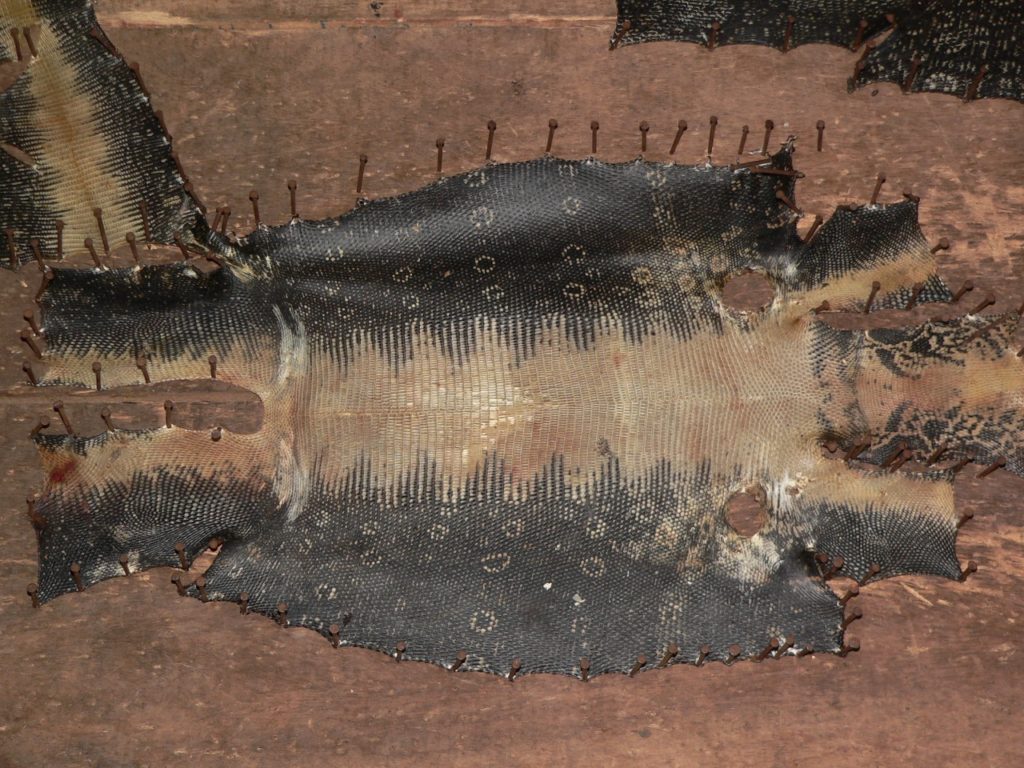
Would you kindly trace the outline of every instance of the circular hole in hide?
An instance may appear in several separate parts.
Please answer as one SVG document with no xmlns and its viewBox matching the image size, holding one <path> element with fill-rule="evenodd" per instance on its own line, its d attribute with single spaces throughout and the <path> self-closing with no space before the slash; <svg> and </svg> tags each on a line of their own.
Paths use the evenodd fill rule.
<svg viewBox="0 0 1024 768">
<path fill-rule="evenodd" d="M 733 494 L 727 501 L 725 515 L 727 524 L 739 535 L 747 538 L 751 538 L 761 532 L 767 522 L 767 507 L 766 500 L 763 490 L 757 486 Z"/>
<path fill-rule="evenodd" d="M 723 288 L 722 295 L 723 303 L 732 310 L 751 312 L 762 310 L 773 301 L 775 294 L 775 288 L 771 281 L 762 273 L 752 272 L 746 272 L 728 278 Z"/>
</svg>

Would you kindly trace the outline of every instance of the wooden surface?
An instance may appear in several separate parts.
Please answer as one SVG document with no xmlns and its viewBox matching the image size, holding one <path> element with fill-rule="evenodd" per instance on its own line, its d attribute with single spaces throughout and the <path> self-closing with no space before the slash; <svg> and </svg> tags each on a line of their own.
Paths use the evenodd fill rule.
<svg viewBox="0 0 1024 768">
<path fill-rule="evenodd" d="M 43 480 L 26 433 L 55 397 L 27 390 L 20 367 L 27 354 L 16 334 L 40 280 L 34 268 L 0 273 L 0 325 L 5 330 L 0 366 L 3 468 L 0 513 L 0 665 L 7 691 L 0 701 L 0 765 L 694 765 L 1014 765 L 1024 763 L 1024 514 L 1019 503 L 1024 481 L 1000 472 L 980 481 L 965 472 L 956 485 L 960 509 L 975 514 L 958 541 L 960 557 L 978 561 L 980 571 L 965 584 L 912 576 L 871 586 L 856 601 L 866 616 L 850 630 L 863 644 L 859 654 L 666 670 L 589 682 L 537 675 L 514 682 L 393 660 L 358 648 L 337 650 L 311 631 L 281 629 L 265 618 L 239 615 L 237 607 L 176 597 L 168 568 L 116 579 L 32 610 L 24 586 L 35 578 L 35 542 L 23 501 Z M 878 171 L 888 174 L 880 200 L 898 200 L 904 187 L 921 196 L 921 225 L 928 239 L 949 238 L 953 247 L 940 255 L 941 272 L 954 288 L 968 277 L 1000 299 L 992 311 L 1008 310 L 1024 300 L 1024 105 L 1006 101 L 962 102 L 946 95 L 903 95 L 892 84 L 845 92 L 856 55 L 837 48 L 808 45 L 787 53 L 739 45 L 711 52 L 690 44 L 661 43 L 606 50 L 615 8 L 606 0 L 526 1 L 512 14 L 502 2 L 421 2 L 406 8 L 385 0 L 376 12 L 367 3 L 101 1 L 100 22 L 129 60 L 137 60 L 197 191 L 209 206 L 230 204 L 239 232 L 251 227 L 247 192 L 258 187 L 263 218 L 275 223 L 288 218 L 288 178 L 298 178 L 298 211 L 307 218 L 335 215 L 352 206 L 359 153 L 369 154 L 364 193 L 374 197 L 413 189 L 434 178 L 435 138 L 445 136 L 445 172 L 470 169 L 483 160 L 487 119 L 496 119 L 495 158 L 522 160 L 542 153 L 551 116 L 559 120 L 553 151 L 571 158 L 590 153 L 590 120 L 600 120 L 599 157 L 625 161 L 639 153 L 639 120 L 650 121 L 648 158 L 664 161 L 680 117 L 690 125 L 676 158 L 687 163 L 703 160 L 710 114 L 719 116 L 714 161 L 732 162 L 744 122 L 752 127 L 748 146 L 759 147 L 766 117 L 775 121 L 772 143 L 797 135 L 798 203 L 810 215 L 869 198 Z M 118 419 L 157 424 L 166 394 L 162 391 L 63 395 L 81 430 L 100 430 L 99 407 L 111 403 Z M 169 385 L 175 400 L 195 400 L 197 421 L 233 413 L 243 424 L 253 406 L 242 395 Z M 826 120 L 824 153 L 814 152 L 816 120 Z"/>
</svg>

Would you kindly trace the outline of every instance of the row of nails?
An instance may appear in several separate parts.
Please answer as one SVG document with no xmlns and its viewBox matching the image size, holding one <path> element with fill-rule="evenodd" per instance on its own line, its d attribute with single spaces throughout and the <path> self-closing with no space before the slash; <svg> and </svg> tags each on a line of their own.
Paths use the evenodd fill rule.
<svg viewBox="0 0 1024 768">
<path fill-rule="evenodd" d="M 794 30 L 798 18 L 792 14 L 786 14 L 785 19 L 786 23 L 782 49 L 784 53 L 791 49 Z M 632 30 L 632 21 L 626 18 L 620 25 L 610 44 L 610 49 L 614 50 L 619 46 L 624 36 Z M 721 22 L 713 19 L 708 27 L 707 46 L 709 50 L 713 50 L 718 43 L 718 38 L 721 28 Z M 861 17 L 854 37 L 850 45 L 851 50 L 856 51 L 863 42 L 864 35 L 869 25 L 867 19 Z M 891 25 L 895 26 L 895 16 L 891 14 L 885 14 Z M 873 46 L 873 42 L 868 44 Z"/>
<path fill-rule="evenodd" d="M 63 401 L 55 401 L 52 408 L 58 415 L 67 434 L 73 437 L 78 436 L 67 414 Z M 164 426 L 169 429 L 173 427 L 172 415 L 175 407 L 174 401 L 166 400 L 163 405 L 164 413 Z M 105 407 L 99 412 L 107 431 L 111 432 L 118 431 L 112 419 L 113 415 L 109 408 Z M 50 427 L 51 423 L 49 417 L 43 416 L 37 422 L 30 432 L 30 436 L 33 437 Z M 215 442 L 220 440 L 223 435 L 223 428 L 214 426 L 210 433 L 211 440 Z"/>
<path fill-rule="evenodd" d="M 902 467 L 905 463 L 913 458 L 913 452 L 906 441 L 901 440 L 896 443 L 893 450 L 889 455 L 879 466 L 893 472 Z M 866 435 L 858 439 L 844 454 L 841 460 L 849 462 L 855 460 L 872 445 L 872 439 L 870 435 Z M 977 474 L 976 478 L 983 478 L 1006 466 L 1008 460 L 1004 457 L 997 457 Z M 950 447 L 948 443 L 942 443 L 928 455 L 925 461 L 925 466 L 932 466 L 942 458 Z M 949 468 L 952 472 L 957 473 L 964 469 L 966 465 L 976 460 L 976 454 L 972 451 L 967 451 L 962 458 Z M 832 440 L 826 441 L 823 445 L 830 453 L 835 453 L 838 449 L 838 443 Z"/>
</svg>

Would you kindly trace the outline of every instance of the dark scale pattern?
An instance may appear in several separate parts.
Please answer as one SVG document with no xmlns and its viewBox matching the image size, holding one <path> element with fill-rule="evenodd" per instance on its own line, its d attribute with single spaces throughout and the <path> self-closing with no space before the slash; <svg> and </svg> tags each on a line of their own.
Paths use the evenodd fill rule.
<svg viewBox="0 0 1024 768">
<path fill-rule="evenodd" d="M 13 230 L 20 263 L 32 260 L 31 238 L 38 238 L 44 259 L 57 257 L 57 219 L 64 222 L 62 253 L 84 252 L 83 239 L 89 236 L 102 256 L 102 237 L 90 205 L 101 207 L 110 246 L 121 244 L 125 233 L 131 230 L 143 243 L 145 227 L 139 205 L 144 205 L 152 241 L 171 244 L 176 234 L 189 241 L 198 210 L 195 200 L 186 192 L 167 137 L 136 75 L 98 27 L 92 4 L 83 0 L 40 0 L 21 2 L 9 1 L 9 9 L 0 4 L 0 58 L 15 59 L 10 27 L 35 26 L 34 38 L 40 56 L 30 58 L 26 42 L 21 41 L 26 63 L 23 73 L 0 97 L 0 141 L 26 153 L 35 163 L 31 166 L 0 150 L 0 235 L 8 228 Z M 5 237 L 2 264 L 11 265 Z"/>
<path fill-rule="evenodd" d="M 226 541 L 206 580 L 210 598 L 232 600 L 247 591 L 252 609 L 272 615 L 283 600 L 291 623 L 322 631 L 343 624 L 342 642 L 391 652 L 402 641 L 408 657 L 448 665 L 465 649 L 468 668 L 506 674 L 516 656 L 524 672 L 578 673 L 579 657 L 591 658 L 591 673 L 629 671 L 640 652 L 655 660 L 671 642 L 681 646 L 676 662 L 694 662 L 706 642 L 712 659 L 756 655 L 774 637 L 792 637 L 823 652 L 840 648 L 842 606 L 819 577 L 813 554 L 826 542 L 859 561 L 879 557 L 886 574 L 912 570 L 949 575 L 956 569 L 950 478 L 857 470 L 823 459 L 817 441 L 879 429 L 857 399 L 869 342 L 863 334 L 834 330 L 807 315 L 823 294 L 856 308 L 876 274 L 889 270 L 879 305 L 902 298 L 915 281 L 931 285 L 920 301 L 947 298 L 910 202 L 838 212 L 809 246 L 797 238 L 793 214 L 774 194 L 795 195 L 792 177 L 739 169 L 633 162 L 618 165 L 544 157 L 530 162 L 487 166 L 397 198 L 368 203 L 337 219 L 263 228 L 234 244 L 197 223 L 194 233 L 224 264 L 208 274 L 189 264 L 117 270 L 58 271 L 41 301 L 49 367 L 41 381 L 90 384 L 90 362 L 99 358 L 112 385 L 140 382 L 135 359 L 146 354 L 154 382 L 205 376 L 206 355 L 217 354 L 219 378 L 260 395 L 265 417 L 258 433 L 220 438 L 175 427 L 89 438 L 38 436 L 48 483 L 38 505 L 41 600 L 74 589 L 67 566 L 77 561 L 86 584 L 117 574 L 121 554 L 136 569 L 175 562 L 175 541 L 194 554 L 211 535 Z M 777 288 L 777 301 L 760 313 L 739 313 L 721 304 L 721 288 L 730 276 L 752 269 L 765 273 Z M 729 528 L 724 511 L 730 494 L 754 483 L 766 490 L 768 524 L 749 540 Z M 790 169 L 789 146 L 766 162 Z"/>
<path fill-rule="evenodd" d="M 916 57 L 920 64 L 910 84 L 911 92 L 934 91 L 955 94 L 964 98 L 998 97 L 1024 100 L 1024 4 L 1016 0 L 940 0 L 932 3 L 914 3 L 909 12 L 899 15 L 899 22 L 892 35 L 885 40 L 868 56 L 858 81 L 860 85 L 881 80 L 905 85 Z"/>
<path fill-rule="evenodd" d="M 915 91 L 939 91 L 967 98 L 996 97 L 1024 100 L 1024 6 L 1017 0 L 835 0 L 812 2 L 765 0 L 618 0 L 618 20 L 611 40 L 620 45 L 660 40 L 678 40 L 710 45 L 712 22 L 721 24 L 713 42 L 715 46 L 737 43 L 762 44 L 785 50 L 789 26 L 789 47 L 809 43 L 830 43 L 849 47 L 868 40 L 891 28 L 893 32 L 868 54 L 850 84 L 859 87 L 877 81 L 890 81 Z M 920 61 L 911 79 L 914 59 Z M 623 31 L 627 19 L 631 28 Z M 860 31 L 861 19 L 867 25 Z"/>
<path fill-rule="evenodd" d="M 813 43 L 829 43 L 851 47 L 857 38 L 860 21 L 864 19 L 868 24 L 862 36 L 865 41 L 890 26 L 885 14 L 907 6 L 907 0 L 732 0 L 618 0 L 618 20 L 612 40 L 620 35 L 622 45 L 659 40 L 678 40 L 708 44 L 713 21 L 720 24 L 715 41 L 715 46 L 742 43 L 769 45 L 780 49 L 784 47 L 788 17 L 793 16 L 791 46 Z M 630 29 L 623 34 L 623 23 L 628 20 Z"/>
</svg>

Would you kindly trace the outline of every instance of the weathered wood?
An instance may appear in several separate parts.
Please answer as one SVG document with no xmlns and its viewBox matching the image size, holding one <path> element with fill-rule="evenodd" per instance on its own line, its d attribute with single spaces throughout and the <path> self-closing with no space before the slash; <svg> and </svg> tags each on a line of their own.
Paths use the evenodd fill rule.
<svg viewBox="0 0 1024 768">
<path fill-rule="evenodd" d="M 758 765 L 1015 764 L 1024 761 L 1022 627 L 1024 616 L 1024 522 L 1018 502 L 1023 482 L 1001 471 L 981 480 L 962 475 L 957 484 L 959 510 L 976 516 L 960 530 L 959 556 L 979 562 L 979 572 L 962 584 L 914 576 L 867 585 L 855 602 L 866 615 L 851 627 L 863 650 L 848 656 L 678 668 L 586 683 L 547 676 L 504 680 L 405 663 L 357 649 L 336 650 L 314 632 L 288 631 L 230 605 L 177 598 L 167 568 L 110 581 L 34 610 L 24 588 L 34 577 L 35 547 L 23 500 L 42 477 L 27 434 L 46 402 L 26 393 L 17 332 L 40 279 L 33 267 L 0 274 L 0 327 L 8 328 L 7 355 L 0 357 L 0 410 L 5 419 L 0 538 L 0 664 L 9 693 L 0 704 L 0 761 L 17 765 L 189 763 L 415 765 L 695 764 L 712 761 Z M 894 84 L 845 92 L 856 54 L 825 46 L 802 46 L 788 53 L 748 46 L 707 51 L 693 45 L 660 43 L 607 51 L 614 4 L 577 0 L 553 8 L 533 0 L 510 13 L 507 3 L 417 3 L 404 8 L 384 0 L 379 20 L 367 3 L 110 2 L 97 3 L 102 23 L 129 60 L 137 60 L 197 191 L 211 209 L 227 203 L 240 233 L 252 226 L 248 190 L 258 188 L 263 219 L 283 224 L 289 216 L 288 178 L 298 178 L 297 211 L 307 219 L 336 214 L 353 205 L 360 152 L 369 155 L 363 193 L 371 198 L 413 189 L 433 179 L 437 136 L 445 135 L 445 174 L 472 168 L 484 160 L 488 119 L 496 120 L 495 160 L 532 158 L 543 152 L 549 117 L 559 119 L 553 152 L 577 158 L 590 152 L 590 120 L 600 119 L 600 157 L 625 162 L 638 154 L 637 123 L 650 122 L 647 158 L 665 161 L 680 117 L 690 122 L 675 157 L 680 162 L 702 161 L 710 114 L 719 116 L 714 162 L 733 163 L 742 127 L 775 120 L 774 141 L 797 134 L 798 206 L 812 218 L 844 203 L 866 203 L 883 165 L 888 179 L 879 201 L 898 200 L 904 187 L 921 196 L 921 227 L 932 242 L 946 236 L 953 246 L 939 256 L 942 273 L 953 287 L 968 278 L 999 299 L 990 312 L 1014 309 L 1024 295 L 1024 156 L 1019 147 L 1021 104 L 929 94 L 904 96 Z M 164 394 L 105 400 L 82 394 L 89 407 L 138 408 L 139 423 L 158 424 Z M 826 121 L 823 152 L 816 152 L 817 120 Z M 227 407 L 204 391 L 194 402 Z M 72 417 L 78 396 L 65 395 Z M 193 396 L 179 388 L 176 403 Z"/>
</svg>

